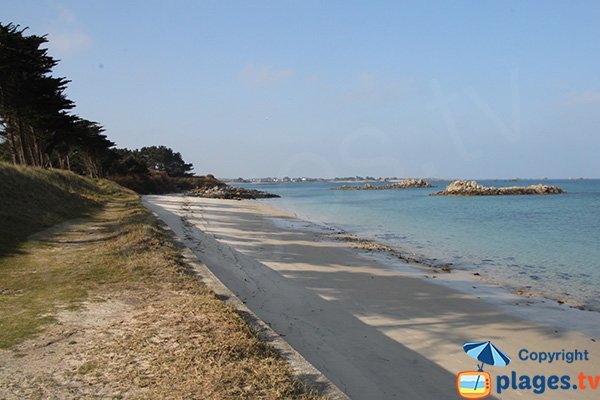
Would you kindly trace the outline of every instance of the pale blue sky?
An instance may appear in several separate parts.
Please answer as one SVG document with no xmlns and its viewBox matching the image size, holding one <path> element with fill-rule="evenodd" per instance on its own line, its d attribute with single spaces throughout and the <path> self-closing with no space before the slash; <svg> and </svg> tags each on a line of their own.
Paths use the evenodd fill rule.
<svg viewBox="0 0 600 400">
<path fill-rule="evenodd" d="M 197 173 L 213 173 L 220 177 L 286 176 L 344 176 L 353 175 L 467 177 L 600 177 L 600 1 L 429 1 L 267 1 L 0 1 L 1 20 L 31 27 L 31 33 L 49 33 L 51 54 L 63 60 L 55 72 L 72 80 L 68 91 L 82 117 L 99 121 L 121 148 L 165 143 L 195 165 Z"/>
</svg>

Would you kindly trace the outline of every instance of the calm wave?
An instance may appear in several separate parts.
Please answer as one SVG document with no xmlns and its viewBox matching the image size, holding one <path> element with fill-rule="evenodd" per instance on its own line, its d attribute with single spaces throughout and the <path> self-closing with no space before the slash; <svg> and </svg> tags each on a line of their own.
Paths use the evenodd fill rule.
<svg viewBox="0 0 600 400">
<path fill-rule="evenodd" d="M 338 191 L 329 189 L 337 184 L 323 183 L 270 184 L 246 185 L 258 189 L 280 194 L 282 198 L 268 201 L 276 205 L 306 217 L 334 225 L 425 257 L 453 263 L 455 267 L 476 270 L 507 286 L 529 290 L 553 298 L 570 298 L 592 309 L 600 311 L 600 180 L 568 180 L 524 181 L 517 182 L 497 181 L 480 181 L 483 185 L 505 186 L 541 183 L 558 185 L 568 192 L 564 195 L 530 196 L 448 197 L 428 196 L 433 192 L 441 190 L 450 182 L 435 182 L 436 188 L 428 188 L 376 191 Z"/>
</svg>

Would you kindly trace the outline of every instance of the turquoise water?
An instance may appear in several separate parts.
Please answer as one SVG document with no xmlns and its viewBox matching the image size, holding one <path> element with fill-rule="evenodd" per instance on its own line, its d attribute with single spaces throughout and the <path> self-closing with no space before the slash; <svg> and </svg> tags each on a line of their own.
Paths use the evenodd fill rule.
<svg viewBox="0 0 600 400">
<path fill-rule="evenodd" d="M 569 298 L 591 309 L 600 311 L 600 180 L 549 180 L 544 182 L 523 180 L 518 182 L 496 181 L 480 181 L 483 185 L 506 186 L 540 183 L 555 184 L 566 190 L 568 194 L 543 196 L 441 197 L 428 195 L 443 188 L 450 182 L 435 182 L 436 188 L 423 188 L 376 191 L 337 191 L 329 189 L 335 184 L 314 183 L 244 185 L 282 195 L 281 199 L 267 200 L 274 205 L 296 213 L 300 216 L 326 223 L 391 245 L 402 251 L 414 253 L 422 257 L 453 263 L 454 267 L 477 271 L 506 286 L 525 289 L 553 298 Z"/>
</svg>

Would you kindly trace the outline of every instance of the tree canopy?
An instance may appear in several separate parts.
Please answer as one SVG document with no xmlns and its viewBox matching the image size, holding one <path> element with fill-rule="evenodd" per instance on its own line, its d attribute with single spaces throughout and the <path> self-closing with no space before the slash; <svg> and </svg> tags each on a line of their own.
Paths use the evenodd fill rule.
<svg viewBox="0 0 600 400">
<path fill-rule="evenodd" d="M 159 171 L 175 177 L 189 176 L 193 166 L 184 162 L 180 154 L 165 146 L 144 147 L 139 150 L 116 149 L 114 144 L 104 133 L 104 129 L 99 123 L 82 118 L 72 112 L 76 104 L 66 96 L 65 90 L 69 82 L 65 77 L 52 77 L 52 70 L 58 63 L 43 46 L 47 43 L 47 36 L 26 35 L 26 29 L 12 23 L 0 24 L 0 159 L 8 159 L 16 164 L 69 169 L 93 177 L 100 177 L 110 174 L 144 174 L 150 171 Z"/>
<path fill-rule="evenodd" d="M 149 147 L 143 147 L 139 150 L 139 154 L 145 162 L 148 169 L 156 171 L 165 171 L 169 176 L 176 177 L 180 177 L 193 175 L 189 172 L 194 168 L 192 164 L 185 163 L 180 153 L 173 150 L 165 146 L 151 146 Z"/>
</svg>

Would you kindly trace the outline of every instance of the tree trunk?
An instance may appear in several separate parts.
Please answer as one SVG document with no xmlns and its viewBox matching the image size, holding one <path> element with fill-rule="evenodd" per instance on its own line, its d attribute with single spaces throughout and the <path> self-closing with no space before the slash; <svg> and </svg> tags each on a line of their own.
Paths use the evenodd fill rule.
<svg viewBox="0 0 600 400">
<path fill-rule="evenodd" d="M 23 128 L 23 124 L 20 118 L 18 118 L 18 130 L 20 146 L 21 158 L 22 164 L 27 165 L 33 165 L 33 156 L 31 152 L 31 148 L 29 142 L 28 144 L 27 136 Z"/>
<path fill-rule="evenodd" d="M 14 135 L 8 132 L 7 137 L 10 151 L 13 164 L 16 165 L 17 163 L 17 156 L 16 152 L 17 152 Z"/>
<path fill-rule="evenodd" d="M 43 167 L 43 157 L 40 144 L 38 138 L 34 129 L 32 126 L 29 126 L 29 132 L 31 139 L 31 149 L 33 165 L 40 167 Z"/>
</svg>

